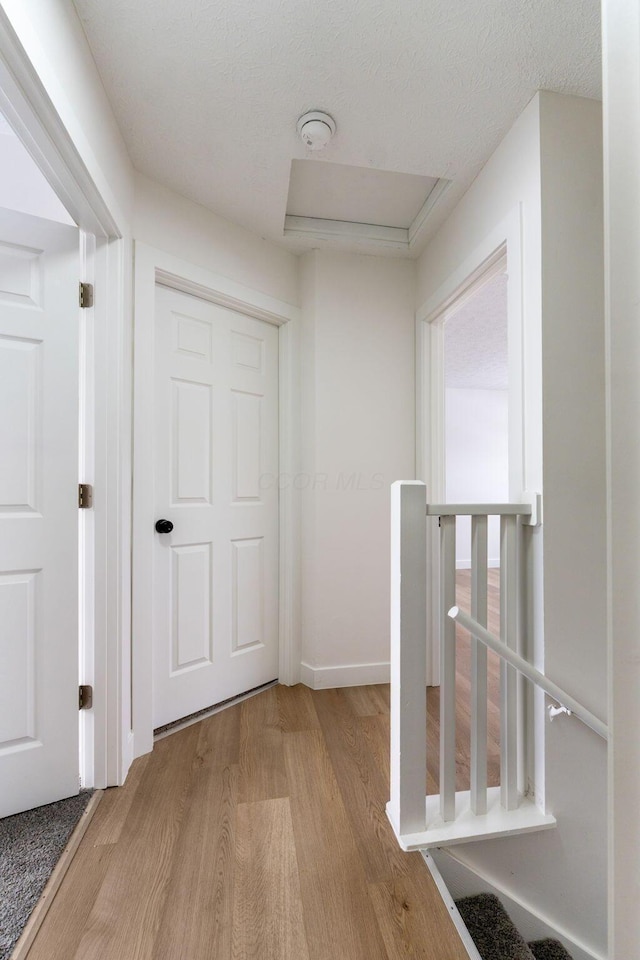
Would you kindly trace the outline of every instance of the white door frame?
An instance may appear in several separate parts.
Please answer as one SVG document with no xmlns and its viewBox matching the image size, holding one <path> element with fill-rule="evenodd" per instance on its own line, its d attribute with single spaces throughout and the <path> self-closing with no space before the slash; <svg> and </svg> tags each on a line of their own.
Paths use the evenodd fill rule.
<svg viewBox="0 0 640 960">
<path fill-rule="evenodd" d="M 299 342 L 300 310 L 296 307 L 137 241 L 135 247 L 134 345 L 133 512 L 132 677 L 134 756 L 139 756 L 153 749 L 152 676 L 152 566 L 154 502 L 150 492 L 153 488 L 153 428 L 155 313 L 155 288 L 158 283 L 273 324 L 279 328 L 279 376 L 280 478 L 291 478 L 296 475 L 299 458 Z M 298 683 L 300 678 L 299 583 L 299 505 L 294 483 L 279 482 L 280 569 L 279 608 L 279 680 L 286 684 Z"/>
<path fill-rule="evenodd" d="M 126 275 L 125 242 L 117 218 L 100 192 L 13 29 L 5 12 L 0 9 L 0 108 L 82 233 L 81 263 L 99 290 L 95 306 L 84 318 L 88 335 L 83 344 L 81 376 L 84 396 L 92 399 L 83 424 L 81 460 L 96 490 L 91 518 L 84 518 L 82 572 L 82 618 L 79 655 L 86 673 L 82 680 L 94 686 L 94 708 L 81 715 L 81 771 L 84 785 L 101 787 L 122 782 L 128 765 L 123 747 L 122 718 L 122 597 L 123 552 L 119 534 L 129 506 L 120 498 L 123 472 L 128 469 L 127 458 L 113 455 L 128 447 L 124 438 L 129 427 L 121 412 L 131 408 L 127 393 L 127 361 L 124 334 L 127 320 L 123 284 Z"/>
<path fill-rule="evenodd" d="M 508 256 L 509 417 L 509 487 L 511 499 L 519 500 L 524 494 L 524 424 L 522 351 L 523 340 L 521 208 L 519 204 L 484 240 L 424 303 L 416 312 L 416 421 L 417 479 L 426 483 L 428 499 L 432 502 L 443 502 L 445 497 L 444 321 L 450 308 L 461 304 L 492 272 L 501 269 Z M 440 681 L 439 625 L 440 621 L 438 584 L 430 576 L 426 585 L 428 610 L 427 633 L 427 686 L 438 686 Z M 431 569 L 438 569 L 439 545 L 430 524 L 427 533 L 427 547 Z"/>
</svg>

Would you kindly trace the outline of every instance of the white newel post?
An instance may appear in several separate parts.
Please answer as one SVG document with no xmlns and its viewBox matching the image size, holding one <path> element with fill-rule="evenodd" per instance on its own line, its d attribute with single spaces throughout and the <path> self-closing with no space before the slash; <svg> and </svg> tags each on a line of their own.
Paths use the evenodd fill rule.
<svg viewBox="0 0 640 960">
<path fill-rule="evenodd" d="M 426 533 L 426 487 L 424 483 L 399 481 L 392 484 L 391 491 L 391 795 L 388 814 L 397 836 L 426 830 L 426 600 L 427 556 Z"/>
</svg>

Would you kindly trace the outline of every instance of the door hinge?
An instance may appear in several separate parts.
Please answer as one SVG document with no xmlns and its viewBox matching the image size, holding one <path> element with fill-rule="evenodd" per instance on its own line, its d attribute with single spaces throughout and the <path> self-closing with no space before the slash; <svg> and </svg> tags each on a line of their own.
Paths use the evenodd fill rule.
<svg viewBox="0 0 640 960">
<path fill-rule="evenodd" d="M 94 292 L 93 285 L 89 283 L 80 282 L 79 287 L 79 304 L 81 308 L 89 308 L 93 306 L 94 298 Z"/>
<path fill-rule="evenodd" d="M 93 690 L 92 685 L 79 685 L 79 709 L 82 710 L 92 708 Z"/>
<path fill-rule="evenodd" d="M 84 483 L 78 483 L 78 507 L 81 509 L 91 508 L 93 504 L 93 490 L 92 485 Z"/>
</svg>

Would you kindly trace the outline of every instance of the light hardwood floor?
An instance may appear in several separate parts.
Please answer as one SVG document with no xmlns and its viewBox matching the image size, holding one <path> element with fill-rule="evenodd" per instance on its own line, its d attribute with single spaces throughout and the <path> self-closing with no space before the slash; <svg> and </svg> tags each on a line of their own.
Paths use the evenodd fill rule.
<svg viewBox="0 0 640 960">
<path fill-rule="evenodd" d="M 29 953 L 29 960 L 407 960 L 463 960 L 467 956 L 421 856 L 400 852 L 385 815 L 389 778 L 389 687 L 378 686 L 319 691 L 278 686 L 157 742 L 153 753 L 136 761 L 123 788 L 107 790 Z M 458 645 L 457 788 L 469 787 L 469 642 L 461 630 Z M 489 664 L 489 782 L 498 783 L 499 734 L 497 657 Z M 428 792 L 437 792 L 438 690 L 428 689 Z M 489 628 L 499 632 L 498 571 L 490 571 Z M 469 609 L 469 573 L 458 572 L 457 602 Z"/>
<path fill-rule="evenodd" d="M 385 816 L 389 777 L 388 740 L 388 686 L 315 691 L 299 687 L 276 687 L 157 742 L 153 753 L 136 761 L 124 787 L 107 790 L 30 951 L 29 960 L 260 960 L 463 960 L 467 956 L 420 854 L 404 854 L 397 845 Z"/>
</svg>

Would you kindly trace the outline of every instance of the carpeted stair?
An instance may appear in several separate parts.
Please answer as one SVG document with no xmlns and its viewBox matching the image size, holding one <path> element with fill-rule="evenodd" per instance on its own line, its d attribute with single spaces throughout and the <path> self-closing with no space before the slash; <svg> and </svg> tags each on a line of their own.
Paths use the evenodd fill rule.
<svg viewBox="0 0 640 960">
<path fill-rule="evenodd" d="M 547 939 L 527 944 L 514 926 L 499 899 L 491 894 L 479 894 L 456 901 L 456 905 L 469 932 L 483 960 L 573 960 L 562 944 L 555 940 Z"/>
</svg>

